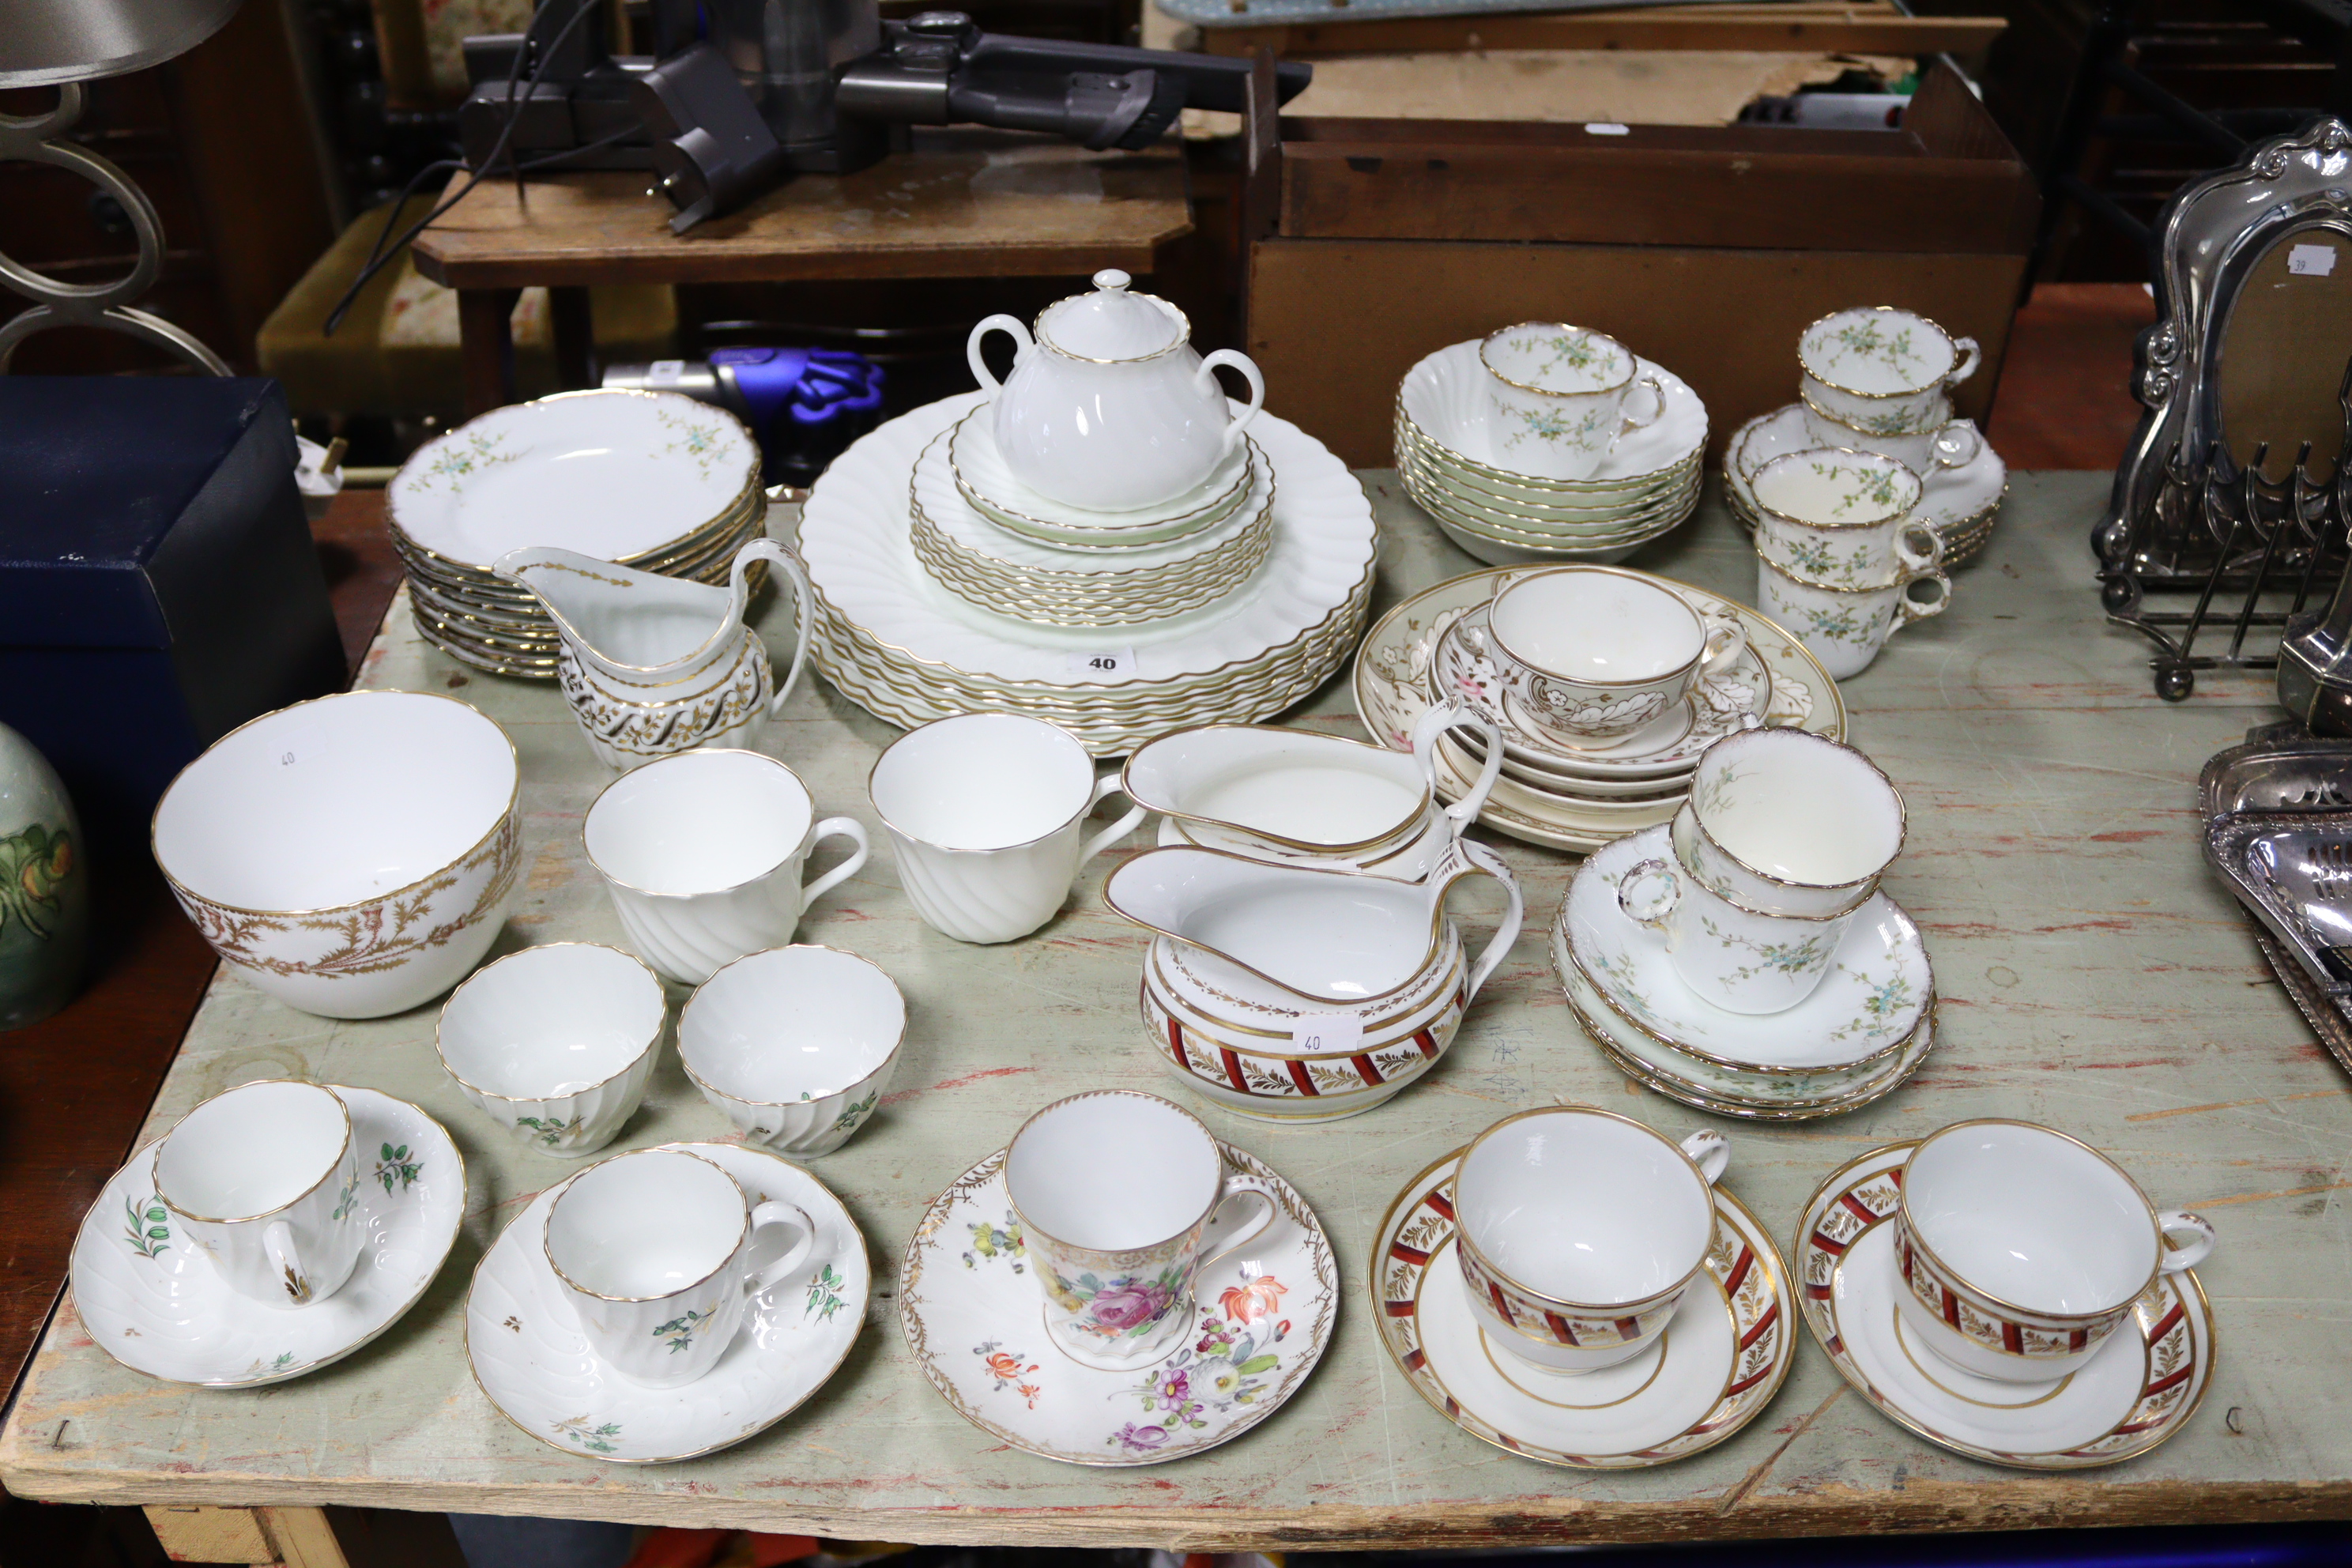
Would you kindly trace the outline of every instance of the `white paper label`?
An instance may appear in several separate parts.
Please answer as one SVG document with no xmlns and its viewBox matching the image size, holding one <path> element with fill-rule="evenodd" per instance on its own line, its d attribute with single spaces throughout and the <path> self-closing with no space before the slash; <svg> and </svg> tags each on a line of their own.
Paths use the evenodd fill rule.
<svg viewBox="0 0 2352 1568">
<path fill-rule="evenodd" d="M 1349 1055 L 1359 1051 L 1362 1039 L 1362 1021 L 1360 1016 L 1353 1013 L 1302 1015 L 1293 1025 L 1292 1046 L 1295 1051 Z"/>
<path fill-rule="evenodd" d="M 1630 128 L 1626 124 L 1614 122 L 1587 122 L 1582 129 L 1589 134 L 1605 136 L 1623 136 L 1630 134 Z"/>
<path fill-rule="evenodd" d="M 649 363 L 646 380 L 648 386 L 676 385 L 683 377 L 685 362 L 681 360 L 660 360 Z"/>
<path fill-rule="evenodd" d="M 2337 254 L 2332 247 L 2317 244 L 2297 244 L 2291 247 L 2287 268 L 2294 275 L 2324 277 L 2332 275 Z"/>
<path fill-rule="evenodd" d="M 1131 647 L 1086 652 L 1073 652 L 1067 656 L 1067 668 L 1072 675 L 1092 682 L 1111 682 L 1131 678 L 1136 671 L 1136 654 Z"/>
</svg>

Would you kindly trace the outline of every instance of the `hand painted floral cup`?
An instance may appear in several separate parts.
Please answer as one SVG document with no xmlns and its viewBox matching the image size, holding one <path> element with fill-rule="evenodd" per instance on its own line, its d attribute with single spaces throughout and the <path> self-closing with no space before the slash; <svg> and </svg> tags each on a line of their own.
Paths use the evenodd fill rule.
<svg viewBox="0 0 2352 1568">
<path fill-rule="evenodd" d="M 1571 1105 L 1521 1112 L 1490 1126 L 1462 1153 L 1452 1185 L 1465 1291 L 1489 1343 L 1536 1366 L 1567 1373 L 1594 1371 L 1630 1360 L 1658 1341 L 1715 1243 L 1716 1215 L 1711 1188 L 1728 1163 L 1729 1144 L 1719 1133 L 1702 1130 L 1678 1144 L 1636 1121 L 1595 1108 Z"/>
<path fill-rule="evenodd" d="M 1679 595 L 1647 574 L 1608 566 L 1569 565 L 1517 576 L 1490 604 L 1484 637 L 1491 646 L 1498 680 L 1511 700 L 1507 712 L 1563 746 L 1596 749 L 1620 741 L 1685 703 L 1704 673 L 1736 659 L 1745 646 L 1744 633 L 1732 621 L 1708 622 Z"/>
<path fill-rule="evenodd" d="M 752 954 L 726 966 L 693 993 L 679 1018 L 678 1041 L 681 1062 L 708 1101 L 726 1115 L 746 1142 L 793 1157 L 816 1156 L 836 1150 L 870 1117 L 894 1075 L 907 1017 L 903 994 L 877 966 L 854 954 L 821 945 L 801 944 Z"/>
<path fill-rule="evenodd" d="M 712 747 L 663 756 L 622 775 L 598 795 L 583 823 L 585 852 L 604 880 L 631 945 L 663 975 L 684 984 L 698 984 L 740 956 L 792 942 L 806 906 L 863 868 L 868 848 L 864 826 L 847 816 L 815 820 L 812 794 L 790 766 L 756 752 Z M 855 847 L 844 861 L 803 885 L 803 871 L 814 846 L 827 837 L 847 838 Z"/>
<path fill-rule="evenodd" d="M 1937 1355 L 1966 1372 L 2007 1383 L 2050 1383 L 2072 1373 L 2095 1353 L 2161 1275 L 2189 1269 L 2210 1255 L 2217 1237 L 2210 1223 L 2186 1210 L 2158 1214 L 2139 1186 L 2106 1156 L 2062 1132 L 2019 1121 L 1982 1120 L 1952 1124 L 1918 1142 L 1903 1169 L 1894 1247 L 1905 1288 L 1895 1293 L 1902 1326 Z"/>
<path fill-rule="evenodd" d="M 1806 403 L 1802 418 L 1810 437 L 1817 446 L 1873 452 L 1894 458 L 1925 479 L 1945 469 L 1960 468 L 1975 461 L 1983 450 L 1983 438 L 1972 422 L 1956 418 L 1936 428 L 1917 433 L 1876 433 L 1854 426 Z"/>
<path fill-rule="evenodd" d="M 1878 588 L 1916 577 L 1939 566 L 1945 551 L 1941 536 L 1915 512 L 1923 489 L 1917 476 L 1898 461 L 1873 453 L 1825 448 L 1782 454 L 1759 466 L 1749 478 L 1759 511 L 1755 539 L 1759 555 L 1804 582 L 1848 589 Z"/>
<path fill-rule="evenodd" d="M 1149 813 L 1140 805 L 1088 838 L 1082 826 L 1095 804 L 1123 788 L 1118 774 L 1096 777 L 1092 758 L 1076 736 L 1050 722 L 1009 713 L 968 713 L 938 720 L 906 732 L 882 752 L 869 776 L 869 795 L 892 840 L 901 883 L 923 921 L 954 940 L 981 944 L 1014 941 L 1038 929 L 1058 913 L 1082 864 L 1139 826 Z"/>
<path fill-rule="evenodd" d="M 1494 444 L 1498 463 L 1519 474 L 1549 479 L 1580 480 L 1591 477 L 1626 432 L 1655 423 L 1665 412 L 1664 387 L 1655 376 L 1639 376 L 1637 358 L 1628 346 L 1604 334 L 1559 322 L 1526 322 L 1492 332 L 1480 346 L 1480 361 L 1488 373 L 1490 404 L 1496 418 Z M 1636 384 L 1651 397 L 1647 410 L 1637 416 L 1625 412 Z"/>
<path fill-rule="evenodd" d="M 1801 577 L 1759 555 L 1758 605 L 1768 616 L 1795 636 L 1833 678 L 1843 680 L 1866 670 L 1893 633 L 1916 622 L 1941 614 L 1948 605 L 1952 584 L 1940 567 L 1906 574 L 1879 586 L 1840 587 Z M 1932 597 L 1915 597 L 1911 588 L 1921 582 L 1932 585 Z"/>
<path fill-rule="evenodd" d="M 1741 909 L 1767 914 L 1824 917 L 1851 913 L 1876 892 L 1880 877 L 1902 848 L 1907 828 L 1902 797 L 1871 759 L 1852 747 L 1797 730 L 1761 729 L 1731 734 L 1707 747 L 1696 765 L 1690 796 L 1677 811 L 1671 835 L 1676 866 L 1701 888 Z"/>
<path fill-rule="evenodd" d="M 1617 887 L 1620 907 L 1628 917 L 1664 934 L 1674 970 L 1698 997 L 1729 1011 L 1751 1015 L 1775 1014 L 1797 1005 L 1817 989 L 1854 917 L 1853 912 L 1825 917 L 1774 915 L 1747 910 L 1694 883 L 1671 858 L 1647 858 L 1627 868 Z"/>
<path fill-rule="evenodd" d="M 601 943 L 562 942 L 530 947 L 488 965 L 462 984 L 444 1006 L 436 1031 L 441 1063 L 470 1101 L 537 1152 L 569 1158 L 591 1154 L 612 1142 L 639 1106 L 656 1061 L 667 1016 L 667 998 L 654 972 L 637 957 Z"/>
<path fill-rule="evenodd" d="M 1915 313 L 1884 306 L 1839 310 L 1808 326 L 1799 339 L 1802 401 L 1850 426 L 1876 435 L 1906 435 L 1936 431 L 1952 420 L 1950 389 L 1975 373 L 1981 356 L 1973 338 L 1953 339 L 1933 321 Z"/>
<path fill-rule="evenodd" d="M 1047 1336 L 1057 1348 L 1087 1366 L 1114 1369 L 1146 1365 L 1171 1352 L 1193 1321 L 1194 1287 L 1201 1267 L 1261 1236 L 1278 1212 L 1270 1187 L 1256 1176 L 1228 1171 L 1217 1142 L 1201 1121 L 1164 1099 L 1132 1091 L 1105 1089 L 1051 1103 L 1032 1116 L 1011 1142 L 1004 1165 L 1007 1192 L 1044 1292 Z M 1234 1226 L 1222 1218 L 1228 1203 L 1244 1195 L 1255 1197 L 1261 1211 Z"/>
<path fill-rule="evenodd" d="M 322 1086 L 287 1080 L 262 1080 L 231 1089 L 194 1108 L 158 1145 L 153 1166 L 157 1197 L 226 1284 L 240 1294 L 268 1306 L 288 1309 L 309 1306 L 331 1297 L 351 1276 L 365 1241 L 365 1225 L 356 1199 L 360 1173 L 348 1109 L 341 1097 Z"/>
<path fill-rule="evenodd" d="M 740 1326 L 751 1297 L 774 1287 L 802 1266 L 814 1243 L 814 1226 L 796 1205 L 772 1200 L 754 1206 L 732 1176 L 715 1163 L 682 1150 L 650 1148 L 614 1156 L 578 1174 L 557 1197 L 547 1215 L 543 1252 L 596 1357 L 619 1376 L 648 1387 L 674 1388 L 697 1380 L 716 1366 Z M 756 1231 L 771 1226 L 788 1226 L 797 1234 L 782 1257 L 755 1272 L 747 1265 Z"/>
</svg>

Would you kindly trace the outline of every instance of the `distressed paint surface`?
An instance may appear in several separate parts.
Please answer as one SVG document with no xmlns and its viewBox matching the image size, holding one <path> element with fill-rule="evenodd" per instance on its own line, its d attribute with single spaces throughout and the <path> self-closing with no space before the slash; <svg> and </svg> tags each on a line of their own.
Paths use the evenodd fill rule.
<svg viewBox="0 0 2352 1568">
<path fill-rule="evenodd" d="M 52 1329 L 0 1442 L 0 1479 L 19 1495 L 145 1502 L 340 1503 L 751 1525 L 870 1540 L 1171 1545 L 1439 1544 L 2343 1515 L 2352 1505 L 2352 1426 L 2341 1419 L 2352 1324 L 2351 1091 L 2263 967 L 2242 915 L 2200 860 L 2193 785 L 2201 760 L 2274 713 L 2259 678 L 2210 677 L 2182 707 L 2152 697 L 2141 641 L 2100 621 L 2084 542 L 2105 475 L 2020 475 L 1987 557 L 1958 574 L 1954 612 L 1905 631 L 1847 691 L 1854 735 L 1906 791 L 1911 838 L 1887 885 L 1926 927 L 1944 1005 L 1941 1044 L 1913 1084 L 1861 1114 L 1779 1131 L 1719 1122 L 1630 1086 L 1576 1029 L 1548 967 L 1543 937 L 1574 860 L 1496 839 L 1528 888 L 1528 930 L 1430 1077 L 1367 1120 L 1318 1129 L 1273 1130 L 1192 1102 L 1218 1132 L 1266 1159 L 1315 1205 L 1339 1255 L 1344 1310 L 1328 1355 L 1300 1394 L 1257 1431 L 1223 1449 L 1158 1469 L 1084 1471 L 1004 1449 L 948 1409 L 912 1365 L 895 1321 L 897 1262 L 928 1200 L 1055 1096 L 1114 1084 L 1173 1094 L 1133 1011 L 1143 937 L 1099 905 L 1106 855 L 1055 924 L 1012 947 L 964 948 L 921 927 L 897 889 L 881 833 L 866 870 L 814 906 L 802 931 L 877 961 L 908 994 L 908 1056 L 877 1118 L 841 1152 L 811 1163 L 865 1228 L 877 1273 L 870 1323 L 837 1377 L 799 1412 L 740 1448 L 680 1466 L 639 1469 L 569 1458 L 512 1429 L 474 1389 L 463 1354 L 463 1291 L 487 1241 L 538 1190 L 578 1167 L 529 1152 L 467 1106 L 435 1063 L 432 1006 L 390 1020 L 344 1024 L 292 1014 L 226 975 L 215 983 L 147 1130 L 152 1138 L 205 1095 L 247 1079 L 289 1075 L 369 1084 L 425 1104 L 461 1144 L 473 1181 L 467 1226 L 441 1279 L 398 1327 L 341 1365 L 260 1393 L 204 1393 L 149 1381 L 103 1358 L 68 1307 Z M 1374 1340 L 1363 1281 L 1371 1226 L 1406 1177 L 1509 1110 L 1567 1099 L 1621 1108 L 1675 1135 L 1714 1123 L 1733 1141 L 1728 1184 L 1783 1241 L 1817 1179 L 1851 1152 L 1975 1114 L 2045 1120 L 2108 1149 L 2163 1204 L 2203 1210 L 2222 1234 L 2203 1276 L 2220 1326 L 2211 1395 L 2179 1438 L 2122 1468 L 2057 1478 L 1997 1470 L 1932 1449 L 1872 1413 L 1807 1338 L 1778 1403 L 1740 1436 L 1695 1460 L 1641 1473 L 1573 1474 L 1500 1453 L 1459 1433 L 1404 1386 Z M 578 841 L 580 816 L 603 782 L 553 689 L 467 675 L 415 641 L 397 605 L 365 682 L 457 692 L 505 722 L 521 752 L 527 791 L 526 885 L 503 942 L 621 936 Z M 810 781 L 821 812 L 872 816 L 862 786 L 873 752 L 895 732 L 811 680 L 766 743 Z M 1469 569 L 1381 472 L 1367 473 L 1383 526 L 1381 596 Z M 1747 598 L 1754 577 L 1745 542 L 1712 501 L 1697 524 L 1634 563 Z M 615 1147 L 724 1133 L 666 1049 L 646 1104 Z M 1303 723 L 1359 736 L 1343 679 L 1318 694 Z M 1486 929 L 1492 897 L 1465 890 L 1456 901 L 1473 934 Z"/>
</svg>

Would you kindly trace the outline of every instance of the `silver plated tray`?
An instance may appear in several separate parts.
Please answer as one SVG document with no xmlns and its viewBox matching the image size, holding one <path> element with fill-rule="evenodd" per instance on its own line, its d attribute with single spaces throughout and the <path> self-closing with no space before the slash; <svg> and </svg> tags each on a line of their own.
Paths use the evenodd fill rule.
<svg viewBox="0 0 2352 1568">
<path fill-rule="evenodd" d="M 2205 837 L 2205 856 L 2279 944 L 2295 957 L 2317 988 L 2330 997 L 2352 995 L 2352 817 L 2331 812 L 2299 813 L 2255 812 L 2218 816 L 2208 822 Z"/>
<path fill-rule="evenodd" d="M 2297 737 L 2279 739 L 2263 735 L 2215 754 L 2204 764 L 2200 782 L 2200 810 L 2209 823 L 2222 816 L 2248 813 L 2320 813 L 2352 809 L 2352 742 L 2313 739 L 2294 725 Z"/>
</svg>

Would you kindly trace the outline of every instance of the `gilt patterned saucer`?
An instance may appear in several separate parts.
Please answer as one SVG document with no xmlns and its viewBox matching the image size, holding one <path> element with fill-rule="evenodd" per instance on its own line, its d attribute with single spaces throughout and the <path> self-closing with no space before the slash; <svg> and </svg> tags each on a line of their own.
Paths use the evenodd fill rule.
<svg viewBox="0 0 2352 1568">
<path fill-rule="evenodd" d="M 223 1282 L 154 1194 L 152 1142 L 110 1177 L 80 1227 L 71 1258 L 75 1308 L 93 1342 L 125 1367 L 163 1379 L 215 1388 L 254 1387 L 296 1377 L 349 1355 L 390 1328 L 425 1290 L 453 1246 L 465 1206 L 466 1179 L 462 1158 L 443 1128 L 421 1109 L 374 1090 L 329 1085 L 349 1106 L 360 1157 L 360 1205 L 368 1237 L 351 1278 L 332 1295 L 306 1308 L 282 1309 L 252 1300 Z"/>
<path fill-rule="evenodd" d="M 1260 1160 L 1229 1144 L 1220 1144 L 1232 1167 L 1267 1180 L 1278 1196 L 1281 1214 L 1255 1241 L 1206 1265 L 1198 1279 L 1195 1331 L 1157 1364 L 1108 1371 L 1084 1366 L 1048 1344 L 1042 1298 L 1002 1176 L 1005 1151 L 989 1155 L 934 1200 L 908 1245 L 900 1279 L 900 1317 L 908 1345 L 932 1384 L 959 1414 L 1002 1442 L 1042 1457 L 1094 1467 L 1139 1466 L 1186 1457 L 1232 1440 L 1266 1418 L 1300 1387 L 1327 1346 L 1339 1305 L 1334 1257 L 1319 1222 L 1297 1193 Z"/>
<path fill-rule="evenodd" d="M 478 1266 L 467 1303 L 466 1344 L 476 1382 L 492 1405 L 525 1433 L 569 1454 L 621 1463 L 666 1463 L 691 1458 L 740 1443 L 782 1419 L 824 1385 L 845 1359 L 865 1321 L 870 1278 L 864 1238 L 841 1202 L 806 1170 L 766 1152 L 729 1143 L 670 1144 L 712 1160 L 733 1174 L 754 1204 L 777 1198 L 798 1205 L 816 1223 L 817 1237 L 808 1260 L 776 1286 L 754 1297 L 738 1336 L 709 1373 L 678 1388 L 651 1389 L 615 1376 L 593 1352 L 545 1257 L 543 1237 L 548 1213 L 572 1177 L 539 1194 L 498 1238 Z M 781 1237 L 755 1239 L 748 1266 L 765 1267 L 783 1243 Z"/>
<path fill-rule="evenodd" d="M 2077 1371 L 2049 1384 L 2021 1384 L 1989 1379 L 1954 1367 L 1916 1339 L 1897 1315 L 1898 1276 L 1889 1223 L 1899 1205 L 1901 1172 L 1916 1143 L 1904 1141 L 1864 1154 L 1834 1171 L 1807 1203 L 1796 1237 L 1803 1312 L 1811 1331 L 1846 1380 L 1892 1420 L 1926 1439 L 1969 1458 L 2023 1469 L 2063 1470 L 2106 1466 L 2147 1453 L 2182 1429 L 2203 1398 L 2214 1365 L 2214 1325 L 2209 1303 L 2193 1270 L 2159 1275 L 2105 1346 Z"/>
<path fill-rule="evenodd" d="M 1789 1270 L 1769 1234 L 1738 1199 L 1716 1188 L 1717 1236 L 1705 1264 L 1657 1345 L 1619 1366 L 1573 1375 L 1533 1367 L 1495 1343 L 1467 1304 L 1457 1254 L 1451 1184 L 1462 1150 L 1455 1150 L 1412 1178 L 1381 1223 L 1370 1264 L 1370 1283 L 1382 1344 L 1416 1392 L 1464 1431 L 1516 1454 L 1561 1466 L 1597 1469 L 1643 1468 L 1686 1458 L 1724 1442 L 1755 1418 L 1777 1395 L 1793 1361 L 1795 1299 Z"/>
</svg>

